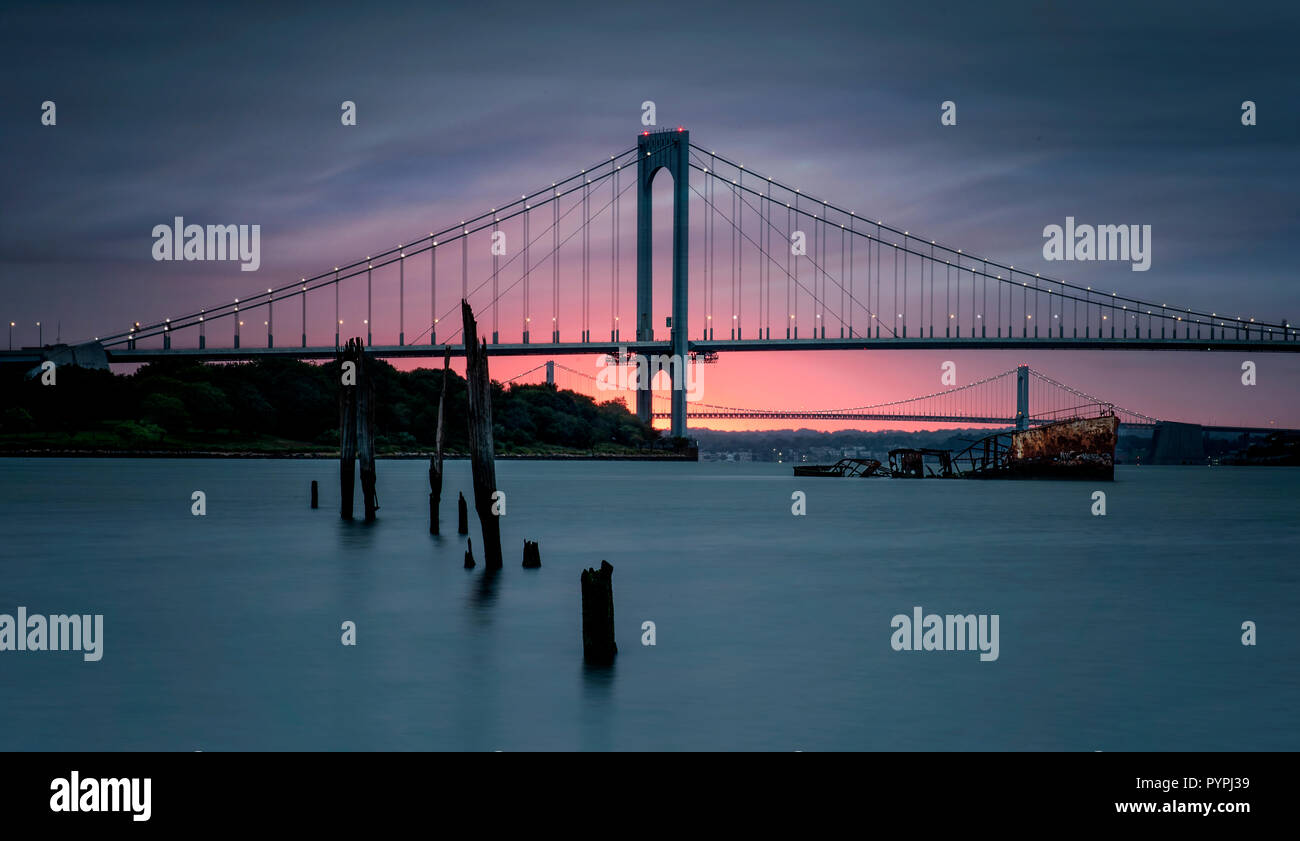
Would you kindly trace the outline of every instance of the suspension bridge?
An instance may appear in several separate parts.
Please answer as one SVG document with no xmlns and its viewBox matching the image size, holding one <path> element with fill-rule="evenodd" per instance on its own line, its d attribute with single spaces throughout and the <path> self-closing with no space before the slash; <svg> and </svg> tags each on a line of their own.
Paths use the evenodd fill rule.
<svg viewBox="0 0 1300 841">
<path fill-rule="evenodd" d="M 489 332 L 492 356 L 607 354 L 709 359 L 722 352 L 888 349 L 1091 349 L 1300 351 L 1300 335 L 1287 322 L 1158 303 L 1043 276 L 916 234 L 817 197 L 692 142 L 682 127 L 639 134 L 635 146 L 474 216 L 331 269 L 188 312 L 142 322 L 77 345 L 74 357 L 110 363 L 142 363 L 167 359 L 234 361 L 273 357 L 333 359 L 348 336 L 363 334 L 368 352 L 380 358 L 463 356 L 457 313 L 460 300 L 468 300 Z M 948 421 L 1026 425 L 1108 405 L 1023 367 L 946 394 L 816 413 L 695 405 L 690 417 Z M 672 178 L 671 268 L 655 272 L 652 185 L 662 169 Z M 648 386 L 636 391 L 636 412 L 642 419 L 667 418 L 673 436 L 685 435 L 689 401 L 680 388 L 661 399 Z M 1016 376 L 1015 415 L 1007 417 L 1007 402 L 975 410 L 983 388 L 1008 381 Z M 37 362 L 50 357 L 50 347 L 11 348 L 0 362 Z M 655 276 L 671 275 L 667 306 L 655 303 Z M 1030 415 L 1030 388 L 1044 388 L 1040 412 Z M 1156 419 L 1131 411 L 1124 422 L 1149 426 Z"/>
<path fill-rule="evenodd" d="M 1135 430 L 1156 430 L 1162 427 L 1193 425 L 1173 423 L 1136 410 L 1122 407 L 1059 381 L 1026 365 L 1021 366 L 962 385 L 926 394 L 850 407 L 819 409 L 787 409 L 725 406 L 700 401 L 688 402 L 688 419 L 845 421 L 850 422 L 914 422 L 956 424 L 1023 429 L 1069 419 L 1114 414 L 1123 426 Z M 583 394 L 601 402 L 615 399 L 627 403 L 635 392 L 631 389 L 613 388 L 600 377 L 551 360 L 500 380 L 504 386 L 547 385 Z M 1200 432 L 1256 435 L 1284 431 L 1276 427 L 1223 426 L 1195 425 Z M 654 392 L 652 417 L 657 420 L 670 419 L 670 398 Z M 618 357 L 610 357 L 605 364 L 619 365 Z"/>
<path fill-rule="evenodd" d="M 696 401 L 688 403 L 688 419 L 760 419 L 928 422 L 1027 427 L 1075 417 L 1114 414 L 1127 426 L 1152 427 L 1160 422 L 1157 418 L 1120 407 L 1073 388 L 1025 365 L 963 385 L 914 397 L 851 407 L 815 410 L 797 410 L 731 407 Z M 591 396 L 594 400 L 627 399 L 632 389 L 613 389 L 599 377 L 550 360 L 502 381 L 504 385 L 546 384 Z M 654 393 L 653 418 L 670 419 L 669 397 Z M 619 364 L 612 357 L 607 364 Z M 1007 411 L 1015 406 L 1014 415 Z"/>
</svg>

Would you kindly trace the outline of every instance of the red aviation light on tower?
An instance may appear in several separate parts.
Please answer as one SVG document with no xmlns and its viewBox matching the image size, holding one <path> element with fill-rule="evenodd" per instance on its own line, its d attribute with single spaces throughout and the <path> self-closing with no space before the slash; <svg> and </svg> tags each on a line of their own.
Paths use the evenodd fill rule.
<svg viewBox="0 0 1300 841">
<path fill-rule="evenodd" d="M 682 126 L 678 126 L 677 129 L 678 132 L 682 132 L 684 131 L 684 127 Z"/>
</svg>

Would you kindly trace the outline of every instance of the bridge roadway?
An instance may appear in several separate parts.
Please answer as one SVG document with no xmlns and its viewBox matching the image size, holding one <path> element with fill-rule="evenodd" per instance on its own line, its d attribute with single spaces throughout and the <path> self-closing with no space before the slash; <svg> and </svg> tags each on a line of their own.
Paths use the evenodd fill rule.
<svg viewBox="0 0 1300 841">
<path fill-rule="evenodd" d="M 696 340 L 688 342 L 689 351 L 701 353 L 724 353 L 748 351 L 871 350 L 1119 350 L 1257 352 L 1300 352 L 1300 340 L 1271 339 L 1105 338 L 878 338 L 850 338 L 752 339 Z M 334 346 L 290 347 L 193 348 L 129 347 L 118 345 L 104 348 L 110 363 L 137 364 L 173 359 L 185 359 L 214 362 L 247 361 L 265 358 L 334 359 L 340 351 Z M 555 356 L 626 352 L 661 355 L 672 354 L 670 341 L 601 341 L 586 342 L 504 343 L 488 345 L 491 356 Z M 446 345 L 372 345 L 366 349 L 374 356 L 385 359 L 442 357 Z M 26 347 L 15 350 L 0 350 L 0 362 L 41 362 L 42 348 Z M 452 356 L 464 356 L 464 344 L 452 344 Z"/>
</svg>

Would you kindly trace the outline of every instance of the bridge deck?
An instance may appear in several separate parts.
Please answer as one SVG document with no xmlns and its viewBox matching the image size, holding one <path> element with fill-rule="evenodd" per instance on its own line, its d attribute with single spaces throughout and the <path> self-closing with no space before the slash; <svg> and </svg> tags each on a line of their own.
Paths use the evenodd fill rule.
<svg viewBox="0 0 1300 841">
<path fill-rule="evenodd" d="M 701 340 L 688 342 L 689 351 L 704 353 L 765 351 L 902 350 L 996 349 L 1013 350 L 1132 350 L 1171 351 L 1300 352 L 1300 342 L 1287 340 L 1102 338 L 860 338 Z M 332 345 L 307 347 L 175 348 L 168 349 L 114 346 L 105 349 L 111 363 L 143 363 L 169 359 L 191 359 L 207 361 L 243 361 L 265 358 L 334 359 L 340 351 Z M 629 352 L 663 355 L 672 353 L 669 341 L 593 341 L 589 342 L 503 343 L 488 346 L 491 356 L 553 356 Z M 371 345 L 367 350 L 378 358 L 442 358 L 446 345 Z M 0 362 L 40 362 L 40 348 L 27 348 L 0 351 Z M 463 344 L 452 344 L 452 356 L 464 356 Z"/>
</svg>

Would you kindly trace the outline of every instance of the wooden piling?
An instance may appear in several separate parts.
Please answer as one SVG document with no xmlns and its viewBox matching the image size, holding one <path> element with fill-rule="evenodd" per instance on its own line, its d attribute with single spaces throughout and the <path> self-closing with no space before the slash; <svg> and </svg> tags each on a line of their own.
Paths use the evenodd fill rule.
<svg viewBox="0 0 1300 841">
<path fill-rule="evenodd" d="M 443 475 L 443 445 L 444 407 L 449 376 L 450 346 L 447 345 L 444 360 L 444 367 L 441 386 L 441 392 L 438 406 L 435 445 L 435 452 L 430 461 L 429 472 L 429 481 L 430 487 L 429 504 L 430 534 L 440 534 L 440 503 Z"/>
<path fill-rule="evenodd" d="M 341 363 L 353 363 L 355 380 L 351 385 L 341 381 L 339 406 L 340 412 L 340 469 L 341 515 L 344 520 L 353 520 L 355 480 L 355 465 L 359 458 L 365 521 L 373 521 L 378 508 L 376 490 L 376 474 L 374 454 L 374 389 L 363 344 L 360 338 L 348 339 Z"/>
<path fill-rule="evenodd" d="M 341 517 L 345 520 L 353 520 L 353 514 L 355 479 L 355 467 L 357 447 L 357 416 L 356 412 L 357 390 L 356 384 L 342 384 L 339 395 L 340 467 L 340 479 Z M 355 363 L 354 340 L 349 339 L 344 354 L 341 359 L 341 363 L 351 362 Z"/>
<path fill-rule="evenodd" d="M 588 568 L 581 573 L 582 616 L 582 629 L 584 658 L 588 663 L 599 664 L 612 663 L 617 652 L 615 640 L 612 583 L 613 566 L 603 559 L 599 570 Z"/>
<path fill-rule="evenodd" d="M 523 560 L 522 564 L 523 568 L 540 568 L 541 564 L 540 557 L 539 546 L 537 542 L 524 540 Z"/>
<path fill-rule="evenodd" d="M 476 564 L 472 554 L 472 539 L 467 540 L 467 546 L 464 557 L 464 568 L 468 569 L 475 567 Z"/>
<path fill-rule="evenodd" d="M 458 534 L 465 535 L 469 534 L 467 506 L 463 493 L 458 493 Z"/>
<path fill-rule="evenodd" d="M 318 492 L 318 484 L 317 480 L 312 480 L 311 484 L 310 503 L 310 507 L 317 510 L 319 501 Z"/>
<path fill-rule="evenodd" d="M 498 490 L 495 475 L 493 429 L 491 407 L 491 389 L 486 341 L 480 343 L 472 310 L 467 301 L 462 300 L 463 335 L 466 354 L 469 438 L 474 490 L 475 509 L 480 523 L 483 539 L 483 552 L 486 570 L 502 569 L 502 558 L 499 521 L 493 511 L 493 495 Z"/>
<path fill-rule="evenodd" d="M 378 509 L 376 486 L 377 479 L 374 446 L 375 431 L 374 427 L 375 409 L 374 388 L 371 365 L 360 339 L 357 339 L 358 377 L 357 400 L 357 444 L 365 522 L 375 521 L 375 513 Z"/>
</svg>

